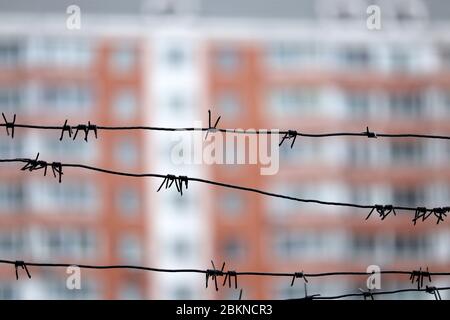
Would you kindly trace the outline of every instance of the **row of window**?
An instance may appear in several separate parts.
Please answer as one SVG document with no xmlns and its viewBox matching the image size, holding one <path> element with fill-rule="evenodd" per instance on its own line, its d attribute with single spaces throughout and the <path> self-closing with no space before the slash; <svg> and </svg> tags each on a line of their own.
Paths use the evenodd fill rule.
<svg viewBox="0 0 450 320">
<path fill-rule="evenodd" d="M 289 144 L 285 144 L 280 147 L 279 152 L 281 167 L 285 163 L 299 166 L 310 165 L 320 165 L 324 166 L 329 165 L 341 167 L 350 166 L 355 167 L 364 167 L 370 169 L 392 168 L 409 166 L 419 168 L 422 170 L 429 170 L 436 166 L 447 166 L 450 155 L 450 147 L 448 143 L 436 140 L 384 140 L 369 141 L 364 137 L 351 140 L 346 140 L 342 139 L 331 141 L 304 138 L 300 141 L 296 142 L 295 146 L 291 149 Z"/>
<path fill-rule="evenodd" d="M 284 194 L 289 196 L 330 201 L 355 203 L 364 205 L 387 204 L 392 204 L 398 206 L 407 206 L 416 207 L 420 206 L 433 207 L 448 206 L 448 200 L 450 197 L 450 185 L 444 183 L 442 184 L 416 185 L 410 184 L 396 187 L 382 183 L 375 183 L 360 185 L 348 185 L 342 182 L 334 182 L 328 181 L 320 182 L 306 181 L 303 183 L 293 183 L 285 182 L 281 185 L 273 185 L 265 189 L 280 194 Z M 275 217 L 282 215 L 300 214 L 305 215 L 312 211 L 327 213 L 339 212 L 339 214 L 346 212 L 350 214 L 356 212 L 352 209 L 340 207 L 328 207 L 309 204 L 305 204 L 299 205 L 297 202 L 274 198 L 267 198 L 265 201 L 265 207 L 268 215 Z M 250 200 L 245 195 L 235 192 L 227 192 L 225 191 L 220 193 L 218 200 L 220 211 L 229 218 L 238 217 L 246 212 Z M 364 210 L 357 210 L 358 213 L 364 214 Z"/>
<path fill-rule="evenodd" d="M 48 67 L 52 66 L 57 67 L 80 67 L 87 68 L 94 63 L 98 49 L 92 40 L 79 38 L 75 39 L 52 37 L 41 38 L 37 37 L 27 39 L 13 38 L 10 39 L 6 38 L 0 39 L 0 66 L 27 66 Z M 110 69 L 119 74 L 128 73 L 133 70 L 137 63 L 137 50 L 134 43 L 123 41 L 115 45 L 109 58 L 108 64 Z"/>
<path fill-rule="evenodd" d="M 59 277 L 53 274 L 33 275 L 33 281 L 21 286 L 10 280 L 0 280 L 0 300 L 36 299 L 54 299 L 71 300 L 102 299 L 106 298 L 108 294 L 105 290 L 105 285 L 97 278 L 90 276 L 85 276 L 82 272 L 81 277 L 81 289 L 68 290 L 66 285 L 67 277 Z M 124 277 L 121 281 L 116 296 L 119 299 L 141 299 L 145 297 L 145 293 L 143 289 L 143 283 L 139 283 L 135 280 Z"/>
<path fill-rule="evenodd" d="M 285 117 L 328 116 L 338 119 L 368 120 L 372 119 L 377 120 L 395 118 L 409 119 L 450 117 L 450 92 L 431 88 L 424 90 L 401 92 L 386 92 L 375 90 L 364 90 L 348 91 L 335 87 L 324 88 L 287 85 L 283 86 L 277 85 L 271 85 L 266 90 L 267 94 L 262 97 L 263 105 L 270 116 Z M 228 119 L 238 118 L 246 112 L 246 99 L 239 92 L 229 89 L 218 93 L 213 99 L 215 103 L 215 108 Z"/>
<path fill-rule="evenodd" d="M 336 67 L 346 70 L 368 68 L 397 72 L 415 72 L 425 70 L 437 70 L 443 67 L 447 69 L 450 65 L 450 44 L 443 44 L 437 43 L 433 47 L 417 46 L 417 43 L 406 45 L 384 43 L 371 46 L 365 43 L 357 44 L 343 43 L 336 45 L 306 41 L 301 42 L 285 41 L 275 41 L 264 44 L 263 51 L 266 65 L 271 68 L 295 71 L 311 68 L 332 69 Z M 86 39 L 48 38 L 30 38 L 29 40 L 0 38 L 0 66 L 15 66 L 20 65 L 43 66 L 87 67 L 93 63 L 98 49 L 92 42 Z M 111 69 L 119 73 L 126 73 L 133 69 L 137 62 L 137 50 L 135 45 L 123 40 L 113 50 L 109 59 L 109 65 Z M 237 71 L 243 61 L 241 54 L 236 47 L 224 45 L 215 51 L 214 62 L 220 69 L 229 72 Z M 178 68 L 190 63 L 189 54 L 183 46 L 170 46 L 162 53 L 161 62 L 173 68 Z"/>
<path fill-rule="evenodd" d="M 391 43 L 387 42 L 370 45 L 366 43 L 355 44 L 342 42 L 338 44 L 331 44 L 307 41 L 283 41 L 266 43 L 263 47 L 263 63 L 269 70 L 279 70 L 285 72 L 297 72 L 308 70 L 319 70 L 366 71 L 370 70 L 383 72 L 400 73 L 413 73 L 438 71 L 442 68 L 446 69 L 450 68 L 450 43 L 430 45 L 421 45 L 416 43 L 404 44 Z M 213 52 L 213 62 L 222 72 L 231 73 L 238 71 L 244 63 L 243 53 L 236 46 L 219 45 L 218 49 Z"/>
<path fill-rule="evenodd" d="M 60 259 L 64 260 L 97 259 L 101 259 L 102 255 L 107 251 L 106 244 L 100 235 L 99 230 L 90 228 L 47 227 L 45 228 L 34 227 L 27 229 L 0 229 L 0 253 L 2 257 L 14 259 L 24 259 L 24 257 L 29 257 L 36 260 L 49 260 Z M 142 240 L 135 234 L 125 232 L 115 237 L 115 242 L 110 244 L 115 248 L 115 253 L 119 263 L 140 264 L 143 260 L 143 255 Z"/>
<path fill-rule="evenodd" d="M 58 138 L 59 133 L 53 132 L 53 134 L 45 136 L 35 132 L 31 134 L 22 132 L 14 137 L 14 141 L 5 135 L 0 135 L 0 155 L 4 158 L 33 158 L 38 151 L 43 159 L 44 158 L 62 162 L 72 161 L 81 162 L 87 164 L 94 162 L 100 157 L 96 140 L 91 138 L 87 144 L 84 140 L 83 133 L 78 133 L 76 140 L 70 139 L 65 133 L 65 138 L 60 142 Z M 139 161 L 138 142 L 132 137 L 118 137 L 114 142 L 113 146 L 110 151 L 112 161 L 118 166 L 123 167 L 132 168 L 138 165 Z"/>
<path fill-rule="evenodd" d="M 276 257 L 282 261 L 331 260 L 339 261 L 353 259 L 365 261 L 370 264 L 383 265 L 400 260 L 406 261 L 410 260 L 419 261 L 435 261 L 448 262 L 450 255 L 450 251 L 445 244 L 449 240 L 450 236 L 448 231 L 424 233 L 392 233 L 386 232 L 369 234 L 365 233 L 353 233 L 325 231 L 301 230 L 290 231 L 284 230 L 275 233 L 272 240 L 272 249 Z"/>
<path fill-rule="evenodd" d="M 97 215 L 100 211 L 101 202 L 100 191 L 93 184 L 87 181 L 66 181 L 62 184 L 54 183 L 53 181 L 42 183 L 43 182 L 20 183 L 16 181 L 0 181 L 0 215 L 19 212 L 24 213 L 34 212 L 42 214 L 63 214 L 85 216 Z M 126 217 L 135 217 L 140 212 L 142 205 L 139 190 L 130 186 L 120 186 L 115 191 L 113 200 L 118 213 Z"/>
<path fill-rule="evenodd" d="M 33 113 L 49 112 L 70 116 L 75 116 L 89 115 L 97 105 L 97 100 L 94 87 L 88 83 L 75 83 L 71 83 L 47 84 L 39 84 L 35 83 L 22 86 L 10 86 L 0 85 L 0 110 L 7 113 L 19 112 L 23 113 L 25 111 Z M 128 120 L 133 119 L 137 116 L 138 108 L 137 96 L 134 90 L 130 88 L 122 88 L 113 94 L 111 104 L 111 115 L 120 120 Z"/>
</svg>

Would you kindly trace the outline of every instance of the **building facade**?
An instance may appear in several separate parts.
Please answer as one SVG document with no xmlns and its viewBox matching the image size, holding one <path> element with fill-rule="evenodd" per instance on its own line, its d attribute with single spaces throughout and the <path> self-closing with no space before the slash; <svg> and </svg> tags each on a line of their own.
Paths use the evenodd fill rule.
<svg viewBox="0 0 450 320">
<path fill-rule="evenodd" d="M 449 6 L 439 1 L 374 1 L 381 7 L 381 30 L 369 30 L 366 25 L 368 1 L 281 1 L 276 6 L 270 1 L 185 1 L 130 1 L 125 5 L 114 0 L 102 5 L 80 0 L 82 20 L 81 30 L 68 30 L 65 23 L 67 2 L 56 5 L 42 1 L 40 8 L 28 9 L 0 1 L 0 108 L 10 120 L 17 113 L 17 122 L 54 125 L 88 123 L 107 125 L 144 125 L 166 127 L 207 126 L 207 111 L 220 118 L 219 127 L 230 128 L 290 129 L 305 132 L 365 131 L 367 127 L 376 132 L 450 134 L 450 69 Z M 168 268 L 210 268 L 210 260 L 231 270 L 321 272 L 340 270 L 364 271 L 372 264 L 384 269 L 414 269 L 429 267 L 433 272 L 450 269 L 450 230 L 445 222 L 438 225 L 431 219 L 413 226 L 411 215 L 399 213 L 382 221 L 374 215 L 366 221 L 367 211 L 304 204 L 192 183 L 182 197 L 173 189 L 155 193 L 161 181 L 111 176 L 66 169 L 60 185 L 50 174 L 43 178 L 41 172 L 25 173 L 10 165 L 2 165 L 0 184 L 0 257 L 5 259 L 100 264 L 132 264 Z M 259 165 L 181 164 L 174 163 L 174 146 L 184 134 L 136 131 L 112 132 L 101 131 L 95 140 L 91 132 L 87 143 L 80 137 L 58 141 L 60 132 L 16 129 L 14 140 L 0 133 L 1 158 L 34 157 L 38 152 L 43 160 L 79 163 L 129 172 L 149 172 L 200 177 L 306 198 L 353 203 L 435 207 L 448 205 L 450 190 L 449 144 L 444 140 L 337 138 L 318 139 L 298 138 L 292 149 L 289 142 L 280 147 L 280 169 L 276 175 L 261 176 Z M 120 271 L 82 271 L 82 290 L 66 290 L 66 271 L 31 268 L 33 279 L 15 280 L 12 266 L 0 266 L 0 298 L 20 298 L 221 298 L 238 299 L 239 290 L 204 288 L 204 276 Z M 245 299 L 291 298 L 305 295 L 301 278 L 291 288 L 290 279 L 243 277 L 238 279 Z M 308 293 L 331 295 L 356 291 L 366 285 L 366 277 L 312 280 L 308 284 Z M 382 277 L 382 290 L 411 287 L 406 277 Z M 436 277 L 432 284 L 446 283 Z M 35 21 L 33 29 L 25 21 Z M 36 17 L 46 12 L 42 21 Z"/>
</svg>

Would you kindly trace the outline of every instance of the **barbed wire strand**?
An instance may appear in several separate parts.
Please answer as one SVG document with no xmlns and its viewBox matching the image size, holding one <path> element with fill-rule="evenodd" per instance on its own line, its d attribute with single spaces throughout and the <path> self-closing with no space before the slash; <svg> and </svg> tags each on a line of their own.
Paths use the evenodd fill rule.
<svg viewBox="0 0 450 320">
<path fill-rule="evenodd" d="M 422 289 L 414 288 L 400 289 L 396 290 L 386 291 L 369 291 L 357 293 L 351 293 L 332 296 L 322 296 L 319 294 L 317 294 L 300 298 L 288 299 L 289 300 L 337 300 L 346 298 L 359 297 L 363 297 L 365 301 L 367 298 L 371 298 L 371 300 L 375 300 L 373 296 L 386 295 L 390 295 L 403 293 L 420 292 L 427 292 L 425 293 L 433 294 L 436 300 L 440 300 L 442 299 L 439 291 L 446 291 L 450 290 L 450 287 L 428 287 L 426 288 L 420 288 Z"/>
<path fill-rule="evenodd" d="M 375 210 L 383 220 L 390 214 L 397 215 L 397 210 L 410 211 L 416 212 L 413 221 L 415 225 L 418 220 L 426 221 L 433 214 L 437 219 L 437 224 L 444 220 L 450 210 L 450 207 L 438 207 L 434 208 L 384 205 L 365 205 L 353 203 L 329 201 L 302 198 L 275 193 L 254 188 L 237 185 L 199 178 L 184 176 L 177 176 L 169 174 L 141 173 L 132 173 L 112 170 L 81 164 L 70 163 L 50 162 L 39 160 L 39 152 L 35 159 L 23 158 L 0 159 L 0 163 L 26 163 L 21 169 L 23 171 L 31 171 L 44 170 L 45 176 L 49 165 L 52 169 L 54 176 L 59 178 L 59 182 L 62 182 L 63 168 L 78 168 L 108 174 L 121 176 L 142 178 L 147 177 L 164 179 L 157 192 L 164 186 L 166 190 L 175 184 L 178 192 L 183 196 L 183 185 L 187 190 L 189 181 L 202 183 L 232 189 L 260 194 L 266 196 L 305 203 L 310 203 L 329 206 L 351 207 L 361 209 L 371 209 L 366 219 L 367 221 Z"/>
<path fill-rule="evenodd" d="M 431 276 L 450 276 L 450 272 L 430 272 L 427 268 L 424 272 L 421 267 L 419 270 L 382 270 L 369 272 L 351 271 L 342 271 L 315 273 L 295 272 L 269 272 L 224 270 L 225 266 L 225 261 L 222 265 L 221 269 L 217 269 L 213 261 L 211 261 L 212 269 L 198 269 L 192 268 L 178 269 L 158 268 L 133 265 L 98 265 L 63 263 L 27 262 L 21 260 L 5 260 L 1 259 L 0 264 L 13 265 L 15 269 L 16 280 L 19 280 L 18 271 L 19 266 L 26 271 L 28 278 L 32 279 L 28 267 L 39 267 L 52 268 L 71 267 L 75 266 L 81 269 L 109 270 L 116 269 L 126 269 L 160 273 L 182 273 L 205 274 L 206 278 L 206 288 L 208 288 L 209 280 L 214 281 L 215 285 L 215 290 L 219 292 L 219 286 L 217 280 L 218 277 L 225 277 L 222 286 L 227 285 L 227 278 L 229 288 L 232 288 L 231 279 L 234 278 L 234 288 L 238 289 L 237 276 L 281 277 L 292 278 L 291 287 L 294 285 L 294 280 L 301 277 L 304 281 L 305 289 L 305 297 L 298 299 L 339 299 L 353 297 L 369 297 L 373 298 L 374 295 L 392 294 L 406 292 L 424 292 L 433 293 L 437 299 L 441 297 L 439 293 L 440 290 L 449 290 L 450 287 L 437 288 L 426 285 L 424 289 L 424 279 L 428 279 L 429 283 L 433 282 Z M 403 289 L 392 291 L 371 291 L 345 294 L 334 296 L 307 295 L 306 286 L 309 278 L 313 278 L 337 276 L 370 276 L 375 274 L 394 275 L 408 275 L 412 283 L 417 283 L 417 288 Z M 242 298 L 242 288 L 239 297 Z"/>
<path fill-rule="evenodd" d="M 116 126 L 96 125 L 91 123 L 74 125 L 72 126 L 67 124 L 68 120 L 66 119 L 63 125 L 44 125 L 16 123 L 16 114 L 14 114 L 13 121 L 8 121 L 5 115 L 2 113 L 4 123 L 0 123 L 0 127 L 5 127 L 9 136 L 9 129 L 11 129 L 11 137 L 14 138 L 14 128 L 21 128 L 43 130 L 56 130 L 61 131 L 61 135 L 60 140 L 62 140 L 65 132 L 67 131 L 71 139 L 73 130 L 77 130 L 73 139 L 75 139 L 79 130 L 85 133 L 86 142 L 90 131 L 94 131 L 97 138 L 97 131 L 121 131 L 138 130 L 151 131 L 174 132 L 182 131 L 193 132 L 199 131 L 208 133 L 213 132 L 229 133 L 251 135 L 251 134 L 264 135 L 279 135 L 283 136 L 280 146 L 286 139 L 294 139 L 291 145 L 292 148 L 297 136 L 301 137 L 314 138 L 341 137 L 346 136 L 350 137 L 385 138 L 408 138 L 431 139 L 450 140 L 450 136 L 444 135 L 421 134 L 411 133 L 381 133 L 370 131 L 368 126 L 363 132 L 336 132 L 314 133 L 308 133 L 295 130 L 261 129 L 236 129 L 216 128 L 221 117 L 218 117 L 214 125 L 212 125 L 210 111 L 208 111 L 209 115 L 209 127 L 181 127 L 177 128 L 173 127 L 141 126 Z"/>
</svg>

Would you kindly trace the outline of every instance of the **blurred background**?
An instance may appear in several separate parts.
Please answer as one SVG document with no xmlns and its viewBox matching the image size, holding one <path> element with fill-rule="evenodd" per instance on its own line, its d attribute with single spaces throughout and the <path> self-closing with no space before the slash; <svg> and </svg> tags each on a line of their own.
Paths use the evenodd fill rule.
<svg viewBox="0 0 450 320">
<path fill-rule="evenodd" d="M 214 118 L 221 115 L 220 128 L 281 128 L 307 132 L 364 131 L 367 125 L 374 132 L 397 133 L 422 133 L 450 135 L 450 2 L 443 0 L 370 1 L 254 0 L 108 0 L 96 1 L 0 0 L 0 109 L 10 121 L 17 113 L 17 123 L 58 125 L 88 123 L 103 125 L 142 125 L 188 127 L 200 120 L 207 126 L 207 110 L 211 108 Z M 289 272 L 365 271 L 369 265 L 378 265 L 382 269 L 448 271 L 450 267 L 450 227 L 432 218 L 413 227 L 412 214 L 398 214 L 381 221 L 375 214 L 366 222 L 366 210 L 309 205 L 192 183 L 182 197 L 173 189 L 156 193 L 160 181 L 113 176 L 66 168 L 61 185 L 52 176 L 42 177 L 42 171 L 23 173 L 16 164 L 2 164 L 0 170 L 0 259 L 95 264 L 136 264 L 165 268 L 210 268 L 211 258 L 217 266 L 226 261 L 226 269 Z M 280 171 L 274 176 L 260 176 L 260 165 L 174 165 L 170 158 L 174 140 L 171 134 L 139 131 L 100 132 L 98 138 L 59 141 L 60 132 L 17 129 L 13 140 L 0 131 L 0 158 L 34 157 L 38 151 L 43 160 L 89 164 L 105 168 L 133 172 L 171 173 L 222 181 L 305 198 L 371 204 L 438 207 L 450 204 L 450 144 L 444 140 L 337 138 L 318 139 L 298 138 L 292 150 L 287 142 L 280 149 Z M 65 269 L 31 268 L 31 281 L 21 269 L 19 282 L 11 265 L 0 265 L 0 299 L 237 299 L 240 290 L 204 288 L 204 275 L 158 274 L 125 270 L 81 271 L 81 290 L 67 290 Z M 244 299 L 276 299 L 304 297 L 303 280 L 299 279 L 292 288 L 288 278 L 238 278 Z M 366 289 L 366 277 L 310 278 L 307 294 L 333 295 Z M 415 287 L 406 276 L 381 276 L 381 290 Z M 374 4 L 381 8 L 381 30 L 368 30 L 366 7 Z M 78 5 L 81 10 L 81 29 L 70 30 L 66 25 L 68 5 Z M 424 292 L 382 297 L 430 299 L 435 297 Z M 434 277 L 432 285 L 449 285 L 449 279 Z"/>
</svg>

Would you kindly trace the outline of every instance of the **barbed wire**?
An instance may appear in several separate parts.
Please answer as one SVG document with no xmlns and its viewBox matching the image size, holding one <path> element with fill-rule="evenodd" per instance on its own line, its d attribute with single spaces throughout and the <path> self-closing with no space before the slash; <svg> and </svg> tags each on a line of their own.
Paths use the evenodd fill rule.
<svg viewBox="0 0 450 320">
<path fill-rule="evenodd" d="M 87 124 L 68 125 L 68 119 L 66 119 L 63 125 L 48 125 L 26 124 L 16 123 L 16 114 L 13 115 L 13 121 L 8 121 L 6 116 L 2 113 L 4 123 L 0 123 L 0 127 L 5 127 L 8 136 L 14 139 L 15 128 L 23 128 L 41 130 L 52 130 L 61 131 L 59 141 L 63 140 L 65 133 L 71 138 L 75 140 L 79 132 L 84 133 L 84 139 L 87 143 L 91 131 L 97 139 L 99 131 L 122 131 L 139 130 L 152 131 L 175 132 L 181 131 L 194 132 L 206 132 L 205 140 L 209 133 L 217 132 L 249 135 L 253 134 L 262 135 L 278 135 L 282 136 L 279 147 L 287 140 L 292 140 L 291 147 L 292 149 L 297 137 L 317 138 L 338 137 L 345 137 L 390 138 L 408 138 L 431 139 L 450 140 L 450 136 L 442 135 L 421 134 L 409 133 L 379 133 L 372 131 L 367 126 L 365 131 L 359 132 L 339 132 L 317 133 L 308 133 L 295 130 L 291 130 L 243 129 L 234 129 L 218 128 L 217 126 L 221 117 L 219 116 L 213 125 L 211 117 L 211 111 L 208 109 L 208 127 L 182 127 L 178 128 L 170 127 L 140 126 L 108 126 L 92 124 L 89 120 Z"/>
<path fill-rule="evenodd" d="M 403 293 L 424 292 L 434 295 L 435 300 L 442 300 L 442 295 L 441 297 L 440 291 L 446 291 L 450 290 L 450 287 L 443 287 L 427 286 L 424 288 L 414 288 L 400 289 L 388 291 L 377 291 L 369 290 L 365 291 L 361 289 L 359 293 L 351 293 L 332 296 L 322 296 L 319 294 L 307 295 L 307 292 L 305 288 L 305 296 L 301 298 L 287 299 L 290 300 L 338 300 L 346 298 L 350 298 L 361 297 L 365 300 L 375 300 L 375 296 L 386 295 L 390 295 Z"/>
<path fill-rule="evenodd" d="M 291 279 L 290 286 L 293 287 L 296 279 L 302 279 L 305 287 L 305 297 L 298 299 L 339 299 L 351 297 L 357 297 L 372 298 L 376 295 L 392 294 L 404 292 L 425 292 L 434 294 L 436 299 L 441 299 L 440 290 L 449 290 L 450 287 L 445 287 L 439 288 L 426 285 L 423 281 L 427 280 L 431 284 L 433 276 L 450 276 L 450 272 L 430 272 L 427 267 L 425 272 L 421 267 L 417 270 L 382 270 L 369 272 L 353 271 L 338 271 L 317 273 L 295 272 L 270 272 L 248 271 L 225 270 L 225 261 L 219 270 L 211 259 L 211 269 L 196 269 L 192 268 L 178 269 L 158 268 L 133 265 L 97 265 L 66 263 L 28 262 L 21 260 L 5 260 L 1 259 L 0 264 L 10 265 L 14 266 L 16 279 L 20 279 L 18 269 L 22 268 L 26 273 L 30 280 L 32 277 L 28 267 L 43 267 L 47 268 L 76 267 L 83 269 L 105 270 L 120 269 L 136 270 L 159 273 L 180 273 L 205 274 L 205 288 L 208 288 L 210 281 L 213 281 L 215 290 L 219 291 L 219 287 L 218 277 L 223 278 L 222 285 L 231 288 L 238 289 L 238 277 L 247 276 L 270 277 L 282 277 Z M 326 296 L 314 295 L 308 296 L 306 287 L 310 278 L 317 278 L 337 276 L 372 276 L 376 274 L 393 275 L 407 275 L 412 284 L 417 283 L 417 288 L 403 289 L 392 291 L 364 291 L 360 289 L 361 293 L 352 293 L 333 296 Z M 242 298 L 242 288 L 238 297 Z"/>
<path fill-rule="evenodd" d="M 268 272 L 225 270 L 225 263 L 223 263 L 221 269 L 217 269 L 211 260 L 212 269 L 168 269 L 129 265 L 94 265 L 59 263 L 40 263 L 15 260 L 0 260 L 0 264 L 7 264 L 14 265 L 16 278 L 19 279 L 19 268 L 23 269 L 31 280 L 31 274 L 28 267 L 62 267 L 77 266 L 84 269 L 132 269 L 153 272 L 176 273 L 196 273 L 205 275 L 205 283 L 206 289 L 213 280 L 215 291 L 219 290 L 218 278 L 223 277 L 222 287 L 228 283 L 228 287 L 238 289 L 238 276 L 283 277 L 291 278 L 291 286 L 294 286 L 296 279 L 303 279 L 305 288 L 305 297 L 299 299 L 321 300 L 325 299 L 330 300 L 357 297 L 374 300 L 374 296 L 397 294 L 407 292 L 425 292 L 433 295 L 437 301 L 441 299 L 440 291 L 450 290 L 450 287 L 434 287 L 426 285 L 424 289 L 424 281 L 432 282 L 431 276 L 450 276 L 450 272 L 433 272 L 418 270 L 409 271 L 403 270 L 386 270 L 373 273 L 345 271 L 318 273 L 290 272 Z M 38 153 L 35 159 L 22 158 L 6 159 L 0 159 L 0 163 L 25 163 L 21 170 L 30 172 L 43 170 L 45 177 L 49 166 L 54 176 L 61 183 L 64 168 L 77 168 L 109 174 L 132 177 L 148 177 L 164 179 L 157 190 L 158 193 L 162 188 L 169 189 L 174 185 L 182 197 L 183 189 L 187 189 L 189 181 L 260 194 L 266 196 L 307 203 L 311 203 L 330 206 L 350 207 L 370 210 L 366 220 L 375 212 L 383 220 L 391 214 L 396 216 L 398 210 L 414 212 L 414 226 L 419 220 L 424 221 L 431 216 L 436 217 L 436 224 L 441 223 L 450 211 L 450 207 L 437 207 L 433 208 L 384 205 L 364 205 L 352 203 L 325 201 L 313 199 L 305 199 L 227 183 L 192 177 L 167 174 L 141 173 L 131 173 L 106 169 L 82 164 L 40 161 Z M 206 132 L 205 140 L 209 133 L 257 134 L 278 135 L 282 137 L 279 146 L 290 139 L 292 149 L 297 137 L 322 138 L 344 136 L 375 138 L 413 138 L 450 140 L 450 136 L 440 135 L 405 133 L 390 134 L 372 132 L 367 126 L 365 131 L 359 132 L 306 133 L 295 130 L 262 130 L 226 129 L 217 127 L 221 117 L 219 116 L 213 124 L 211 117 L 211 111 L 208 111 L 208 127 L 190 127 L 182 128 L 139 126 L 102 126 L 91 123 L 69 126 L 67 118 L 62 126 L 54 126 L 16 123 L 17 118 L 15 113 L 12 121 L 8 121 L 6 117 L 2 112 L 4 123 L 0 123 L 0 127 L 5 127 L 7 135 L 14 138 L 16 128 L 21 128 L 43 130 L 56 130 L 61 132 L 59 140 L 63 140 L 65 135 L 75 140 L 80 133 L 84 135 L 83 139 L 88 142 L 91 131 L 97 140 L 99 131 L 116 131 L 137 130 L 170 132 L 181 131 L 197 131 Z M 364 291 L 333 296 L 321 296 L 320 294 L 308 295 L 306 286 L 309 278 L 337 276 L 365 276 L 376 273 L 387 274 L 408 275 L 411 283 L 417 283 L 417 288 L 395 290 L 391 291 Z M 242 299 L 242 288 L 238 297 Z"/>
<path fill-rule="evenodd" d="M 418 220 L 424 221 L 433 215 L 436 219 L 436 225 L 443 221 L 450 211 L 450 207 L 439 207 L 429 208 L 420 206 L 418 207 L 385 205 L 364 205 L 353 203 L 329 201 L 302 198 L 275 193 L 254 188 L 237 185 L 199 178 L 184 176 L 178 176 L 170 174 L 140 173 L 132 173 L 112 170 L 81 164 L 54 162 L 50 162 L 39 160 L 39 152 L 35 159 L 23 158 L 0 159 L 0 163 L 26 163 L 20 170 L 32 172 L 39 170 L 43 170 L 46 177 L 48 167 L 50 167 L 54 176 L 60 183 L 62 182 L 63 168 L 77 168 L 114 175 L 142 178 L 147 177 L 164 179 L 157 190 L 158 193 L 163 187 L 169 189 L 174 185 L 182 197 L 183 193 L 183 188 L 188 189 L 188 181 L 218 186 L 220 187 L 260 194 L 265 196 L 306 203 L 310 203 L 329 206 L 333 206 L 348 207 L 360 209 L 369 209 L 370 211 L 365 220 L 368 220 L 375 211 L 383 221 L 390 214 L 396 216 L 398 210 L 415 212 L 412 221 L 415 226 Z"/>
</svg>

